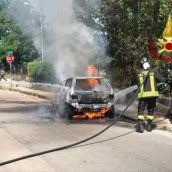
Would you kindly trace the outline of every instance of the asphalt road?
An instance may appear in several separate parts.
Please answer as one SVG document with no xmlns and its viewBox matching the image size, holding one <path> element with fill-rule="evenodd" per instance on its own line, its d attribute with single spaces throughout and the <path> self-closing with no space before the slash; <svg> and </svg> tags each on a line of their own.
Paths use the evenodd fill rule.
<svg viewBox="0 0 172 172">
<path fill-rule="evenodd" d="M 172 170 L 171 164 L 172 156 L 172 134 L 164 131 L 156 130 L 150 133 L 144 132 L 143 134 L 135 133 L 133 128 L 125 128 L 120 126 L 119 122 L 103 134 L 88 142 L 80 146 L 57 152 L 40 156 L 25 160 L 20 161 L 0 167 L 0 172 L 80 172 L 127 172 L 131 171 L 142 172 L 171 172 Z M 15 92 L 0 90 L 0 136 L 1 140 L 0 149 L 0 162 L 29 154 L 38 152 L 62 146 L 73 143 L 90 136 L 101 130 L 111 123 L 104 119 L 100 120 L 84 121 L 77 121 L 70 123 L 63 119 L 60 119 L 57 114 L 53 114 L 49 112 L 48 104 L 45 100 L 35 97 Z"/>
</svg>

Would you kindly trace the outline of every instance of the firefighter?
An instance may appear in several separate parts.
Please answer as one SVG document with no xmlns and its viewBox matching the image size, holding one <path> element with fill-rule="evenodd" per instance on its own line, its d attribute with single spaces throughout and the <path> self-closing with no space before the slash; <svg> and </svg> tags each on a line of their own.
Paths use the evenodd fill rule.
<svg viewBox="0 0 172 172">
<path fill-rule="evenodd" d="M 144 57 L 141 61 L 141 69 L 138 74 L 138 80 L 140 87 L 139 86 L 138 98 L 139 102 L 138 103 L 138 122 L 136 126 L 136 131 L 139 132 L 143 133 L 145 129 L 150 132 L 154 127 L 155 129 L 155 124 L 153 123 L 154 115 L 153 117 L 154 110 L 156 106 L 156 100 L 159 96 L 159 93 L 157 87 L 157 81 L 164 81 L 164 79 L 159 73 L 156 69 L 152 69 L 146 57 Z M 144 122 L 145 120 L 144 113 L 145 107 L 147 107 L 148 113 L 146 117 L 146 123 Z"/>
</svg>

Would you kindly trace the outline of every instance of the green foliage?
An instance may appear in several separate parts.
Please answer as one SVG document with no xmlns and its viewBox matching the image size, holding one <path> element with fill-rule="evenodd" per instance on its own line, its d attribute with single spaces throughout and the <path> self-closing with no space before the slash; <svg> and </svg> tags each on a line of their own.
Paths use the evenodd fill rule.
<svg viewBox="0 0 172 172">
<path fill-rule="evenodd" d="M 56 81 L 55 75 L 54 73 L 53 66 L 50 64 L 49 63 L 38 60 L 35 60 L 35 61 L 28 63 L 27 67 L 28 73 L 28 75 L 33 82 L 37 82 L 50 83 L 55 83 Z"/>
<path fill-rule="evenodd" d="M 21 9 L 24 13 L 25 11 L 25 16 L 28 16 L 27 20 L 27 22 L 26 22 L 26 18 L 23 18 L 22 22 L 23 21 L 29 24 L 35 19 L 31 19 L 31 8 L 28 6 L 24 5 L 23 1 L 19 0 L 1 0 L 0 3 L 0 53 L 1 67 L 8 69 L 8 65 L 7 65 L 5 60 L 4 60 L 6 56 L 6 51 L 11 50 L 14 52 L 15 61 L 14 61 L 13 65 L 17 67 L 18 65 L 22 66 L 26 62 L 32 61 L 37 58 L 39 57 L 38 53 L 33 43 L 31 34 L 28 32 L 23 33 L 23 29 L 20 24 L 20 23 L 15 20 L 14 15 L 12 17 L 9 13 L 13 12 L 13 14 L 19 14 L 15 9 L 11 9 L 14 8 L 16 3 L 20 4 Z M 20 15 L 18 15 L 18 18 L 23 16 L 24 15 L 20 13 Z M 26 28 L 29 28 L 24 25 L 22 25 Z"/>
</svg>

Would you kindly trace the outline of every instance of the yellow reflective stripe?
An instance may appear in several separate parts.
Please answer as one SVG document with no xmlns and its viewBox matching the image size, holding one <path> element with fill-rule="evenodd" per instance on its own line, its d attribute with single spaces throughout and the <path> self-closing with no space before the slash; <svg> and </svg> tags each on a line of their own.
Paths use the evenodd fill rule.
<svg viewBox="0 0 172 172">
<path fill-rule="evenodd" d="M 142 71 L 143 76 L 144 75 L 148 75 L 148 71 Z M 149 75 L 154 75 L 154 73 L 153 72 L 149 72 Z"/>
<path fill-rule="evenodd" d="M 144 120 L 144 115 L 138 115 L 138 119 L 140 120 Z"/>
<path fill-rule="evenodd" d="M 141 93 L 143 93 L 143 87 L 144 89 L 143 85 L 144 87 L 143 80 L 144 82 L 143 78 L 143 75 L 140 75 L 139 78 L 141 86 L 140 94 Z"/>
<path fill-rule="evenodd" d="M 143 74 L 146 75 L 148 74 L 148 71 L 142 71 Z"/>
<path fill-rule="evenodd" d="M 159 95 L 158 91 L 150 91 L 146 92 L 142 92 L 138 94 L 138 98 L 151 97 L 159 97 Z"/>
<path fill-rule="evenodd" d="M 141 96 L 144 92 L 144 82 L 143 84 L 144 80 L 144 76 L 148 74 L 148 71 L 143 71 L 141 72 L 143 73 L 139 74 L 139 78 L 141 86 L 140 93 L 139 92 L 140 96 L 138 94 L 139 97 L 143 97 Z"/>
<path fill-rule="evenodd" d="M 151 115 L 147 115 L 147 120 L 153 120 L 154 118 L 155 117 Z"/>
</svg>

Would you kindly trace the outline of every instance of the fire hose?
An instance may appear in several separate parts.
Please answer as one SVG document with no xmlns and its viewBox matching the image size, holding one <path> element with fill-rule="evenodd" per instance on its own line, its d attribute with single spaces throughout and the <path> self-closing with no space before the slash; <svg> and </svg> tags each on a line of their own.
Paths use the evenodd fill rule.
<svg viewBox="0 0 172 172">
<path fill-rule="evenodd" d="M 45 154 L 46 154 L 59 151 L 62 150 L 68 149 L 81 144 L 82 143 L 86 142 L 98 136 L 103 133 L 111 127 L 119 120 L 122 115 L 124 115 L 127 110 L 133 102 L 135 99 L 141 87 L 147 79 L 149 74 L 151 70 L 151 68 L 150 68 L 147 75 L 144 80 L 142 84 L 139 87 L 135 93 L 132 97 L 129 102 L 125 108 L 113 121 L 113 122 L 106 127 L 102 130 L 95 134 L 87 138 L 77 142 L 64 146 L 48 150 L 36 153 L 35 153 L 28 155 L 23 156 L 13 159 L 5 161 L 0 163 L 0 166 L 2 166 L 12 163 L 26 159 L 38 156 Z"/>
</svg>

